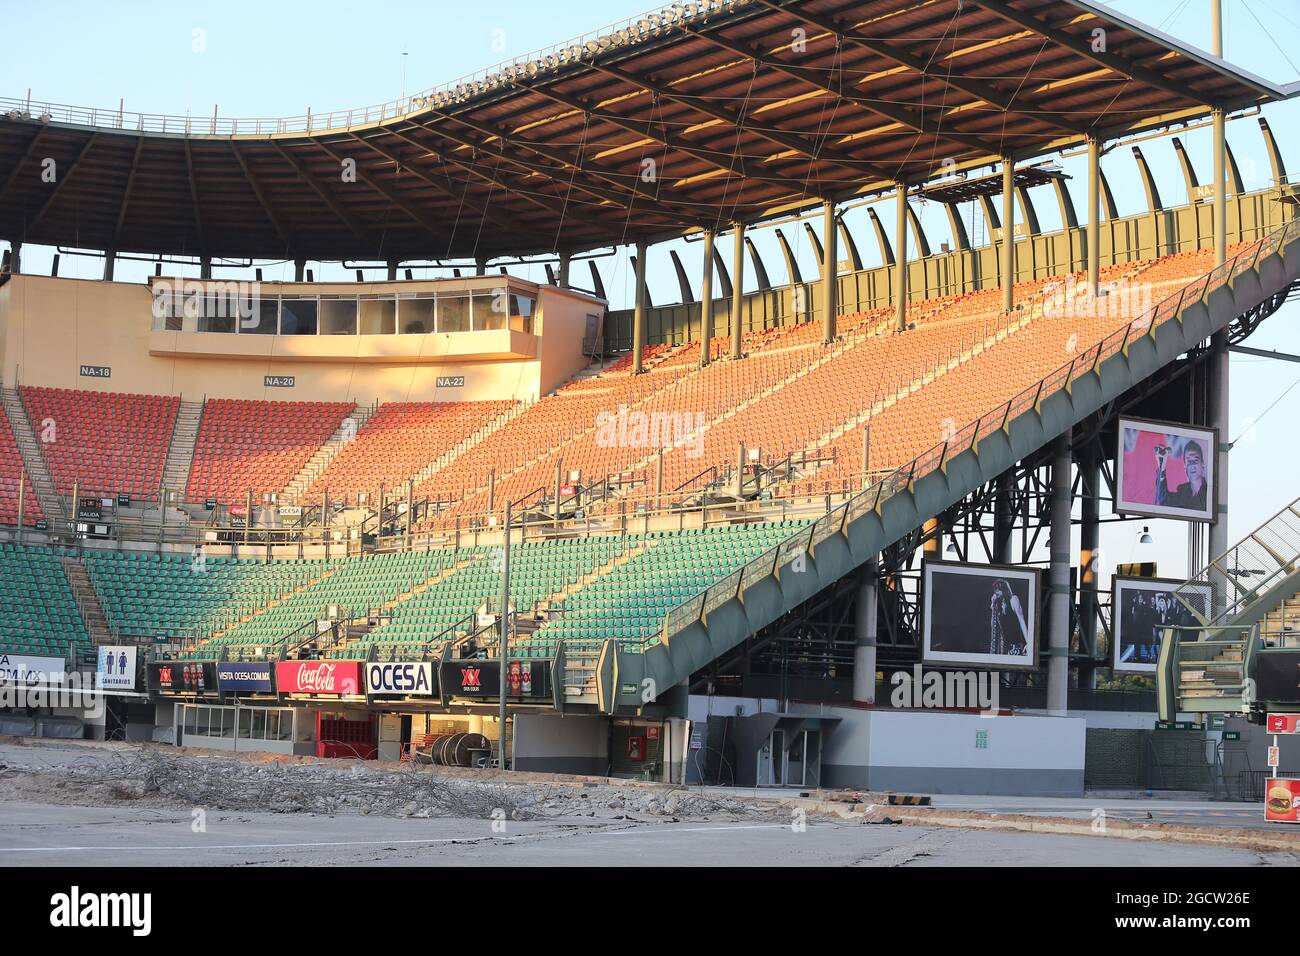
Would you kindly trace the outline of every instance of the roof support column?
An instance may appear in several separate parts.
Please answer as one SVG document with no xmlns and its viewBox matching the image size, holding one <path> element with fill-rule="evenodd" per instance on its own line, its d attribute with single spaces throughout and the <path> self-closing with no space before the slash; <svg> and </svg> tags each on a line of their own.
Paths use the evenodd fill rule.
<svg viewBox="0 0 1300 956">
<path fill-rule="evenodd" d="M 386 264 L 387 266 L 387 281 L 396 281 L 399 267 L 399 261 L 395 259 L 389 259 Z"/>
<path fill-rule="evenodd" d="M 1096 298 L 1099 290 L 1100 229 L 1100 140 L 1094 136 L 1088 136 L 1087 143 L 1088 169 L 1087 174 L 1088 205 L 1087 210 L 1087 292 L 1090 297 Z"/>
<path fill-rule="evenodd" d="M 294 281 L 300 283 L 304 281 L 306 263 L 304 259 L 296 259 L 294 262 L 295 276 Z"/>
<path fill-rule="evenodd" d="M 1014 292 L 1016 260 L 1015 243 L 1014 160 L 1008 155 L 1003 157 L 1003 171 L 1002 194 L 1003 203 L 1002 220 L 1003 243 L 1002 252 L 1002 308 L 1004 313 L 1010 313 L 1014 307 Z"/>
<path fill-rule="evenodd" d="M 734 226 L 734 232 L 731 316 L 731 359 L 738 359 L 742 358 L 742 313 L 744 301 L 743 290 L 744 251 L 745 225 L 737 220 Z"/>
<path fill-rule="evenodd" d="M 838 312 L 837 261 L 838 263 L 836 214 L 834 202 L 827 198 L 824 206 L 823 219 L 823 264 L 822 269 L 823 295 L 826 310 L 824 324 L 824 343 L 832 343 L 836 336 L 836 323 Z"/>
<path fill-rule="evenodd" d="M 21 257 L 22 241 L 15 239 L 10 239 L 11 250 L 9 258 L 9 269 L 10 273 L 16 275 L 21 273 Z"/>
<path fill-rule="evenodd" d="M 200 258 L 200 278 L 206 280 L 212 278 L 212 261 L 210 256 L 205 255 Z"/>
<path fill-rule="evenodd" d="M 112 281 L 114 277 L 116 252 L 112 249 L 106 249 L 104 255 L 104 260 L 103 281 Z"/>
<path fill-rule="evenodd" d="M 1228 335 L 1226 330 L 1214 334 L 1211 340 L 1209 424 L 1217 429 L 1219 446 L 1215 451 L 1214 486 L 1216 499 L 1214 520 L 1209 529 L 1208 541 L 1210 561 L 1224 553 L 1229 546 L 1228 529 L 1229 455 L 1228 450 L 1229 420 L 1230 366 Z M 1216 267 L 1226 262 L 1226 150 L 1225 113 L 1221 106 L 1212 110 L 1213 134 L 1213 228 Z M 1221 0 L 1212 0 L 1212 53 L 1223 58 Z"/>
<path fill-rule="evenodd" d="M 897 194 L 896 228 L 894 266 L 894 290 L 896 325 L 898 332 L 906 329 L 906 310 L 908 297 L 907 212 L 906 183 L 899 182 L 896 186 Z"/>
<path fill-rule="evenodd" d="M 633 354 L 633 375 L 642 373 L 642 355 L 645 343 L 645 311 L 646 303 L 645 270 L 647 247 L 645 242 L 636 242 L 635 291 L 634 299 L 633 340 L 632 344 Z"/>
<path fill-rule="evenodd" d="M 559 256 L 557 284 L 559 288 L 568 289 L 570 286 L 570 277 L 571 253 L 567 251 L 562 251 Z"/>
<path fill-rule="evenodd" d="M 714 232 L 711 228 L 704 231 L 703 268 L 701 295 L 701 350 L 699 363 L 702 368 L 710 363 L 711 340 L 714 332 L 713 319 L 712 284 L 714 265 Z"/>
</svg>

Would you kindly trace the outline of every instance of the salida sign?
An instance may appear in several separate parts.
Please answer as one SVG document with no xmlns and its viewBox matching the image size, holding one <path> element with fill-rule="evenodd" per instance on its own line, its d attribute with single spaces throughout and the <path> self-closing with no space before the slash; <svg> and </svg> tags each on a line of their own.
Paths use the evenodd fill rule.
<svg viewBox="0 0 1300 956">
<path fill-rule="evenodd" d="M 339 696 L 362 694 L 360 663 L 353 661 L 285 661 L 276 663 L 276 686 L 281 693 Z"/>
</svg>

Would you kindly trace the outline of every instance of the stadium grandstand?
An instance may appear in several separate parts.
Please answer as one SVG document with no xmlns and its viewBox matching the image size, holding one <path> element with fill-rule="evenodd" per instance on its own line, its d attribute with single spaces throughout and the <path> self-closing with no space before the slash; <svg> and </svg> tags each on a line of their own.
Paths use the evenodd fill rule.
<svg viewBox="0 0 1300 956">
<path fill-rule="evenodd" d="M 1300 276 L 1298 203 L 1267 113 L 1297 93 L 1087 0 L 692 0 L 383 106 L 275 119 L 189 118 L 0 98 L 0 513 L 0 675 L 44 687 L 84 680 L 112 695 L 99 718 L 17 708 L 0 713 L 2 732 L 156 740 L 234 749 L 416 760 L 449 733 L 479 735 L 478 764 L 713 783 L 1082 794 L 1096 711 L 1134 712 L 1154 736 L 1159 721 L 1266 715 L 1294 698 L 1250 693 L 1296 644 L 1300 511 L 1291 506 L 1240 543 L 1229 539 L 1228 355 L 1289 299 Z M 1160 519 L 1187 523 L 1188 573 L 1139 568 L 1103 581 L 1096 561 L 1103 524 Z M 891 690 L 920 673 L 990 677 L 995 696 L 898 707 Z M 976 732 L 987 708 L 1004 715 L 993 762 L 967 766 L 943 756 L 942 739 Z M 1135 157 L 1147 208 L 1122 215 L 1101 161 L 1121 146 Z M 35 273 L 25 265 L 38 247 L 103 258 L 101 279 Z M 1185 179 L 1187 203 L 1164 204 L 1142 148 L 1168 150 Z M 1228 125 L 1263 142 L 1269 182 L 1243 177 L 1228 140 Z M 598 261 L 629 262 L 629 301 L 609 295 Z M 867 212 L 880 264 L 864 259 L 846 214 Z M 819 273 L 805 277 L 784 231 L 802 225 Z M 876 739 L 905 736 L 916 745 L 911 765 L 872 752 Z M 681 302 L 646 277 L 649 258 L 670 261 Z M 1204 129 L 1210 157 L 1164 140 Z M 920 210 L 946 215 L 946 239 L 927 236 Z M 689 246 L 703 257 L 697 291 L 679 256 Z M 293 262 L 294 281 L 262 281 L 270 262 Z M 148 281 L 119 281 L 119 265 L 144 262 Z M 1060 228 L 1042 228 L 1035 201 L 1059 210 Z"/>
</svg>

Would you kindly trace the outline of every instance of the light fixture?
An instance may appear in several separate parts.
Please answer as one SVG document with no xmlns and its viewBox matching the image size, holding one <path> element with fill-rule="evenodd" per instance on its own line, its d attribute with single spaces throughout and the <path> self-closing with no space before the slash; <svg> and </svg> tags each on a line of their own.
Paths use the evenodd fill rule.
<svg viewBox="0 0 1300 956">
<path fill-rule="evenodd" d="M 1138 545 L 1149 545 L 1153 543 L 1153 538 L 1149 531 L 1149 527 L 1144 525 L 1138 539 Z"/>
</svg>

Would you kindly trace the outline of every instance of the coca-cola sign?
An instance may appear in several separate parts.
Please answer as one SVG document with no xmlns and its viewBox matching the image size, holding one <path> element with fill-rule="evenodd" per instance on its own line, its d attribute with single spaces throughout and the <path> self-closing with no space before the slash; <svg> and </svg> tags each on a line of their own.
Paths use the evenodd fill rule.
<svg viewBox="0 0 1300 956">
<path fill-rule="evenodd" d="M 280 693 L 338 696 L 360 695 L 364 693 L 361 682 L 361 664 L 356 661 L 286 661 L 276 663 L 276 686 Z"/>
</svg>

